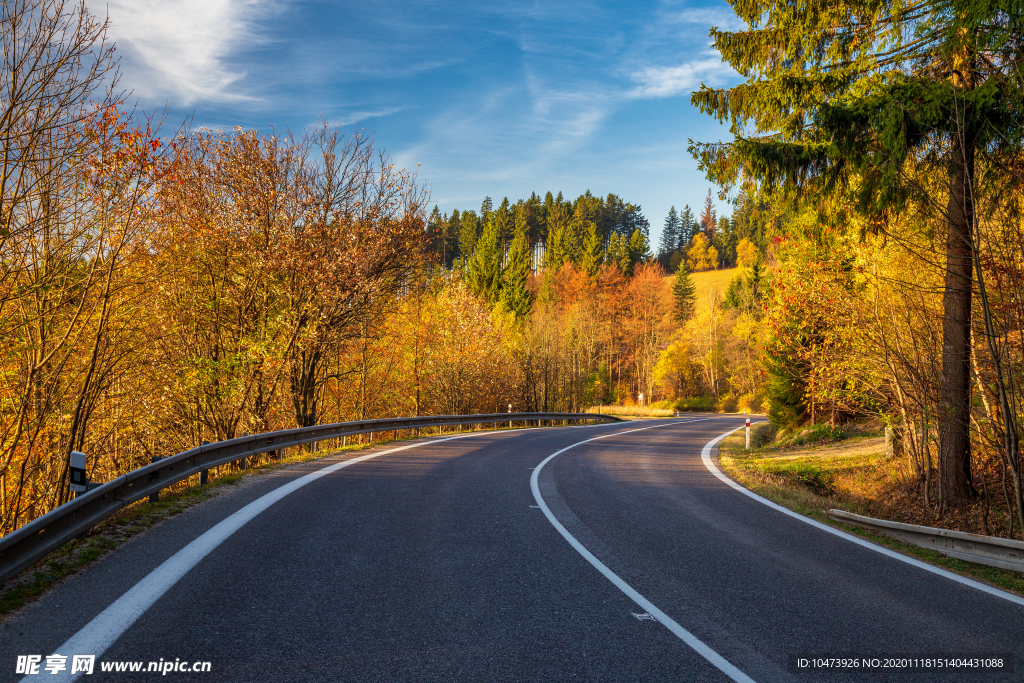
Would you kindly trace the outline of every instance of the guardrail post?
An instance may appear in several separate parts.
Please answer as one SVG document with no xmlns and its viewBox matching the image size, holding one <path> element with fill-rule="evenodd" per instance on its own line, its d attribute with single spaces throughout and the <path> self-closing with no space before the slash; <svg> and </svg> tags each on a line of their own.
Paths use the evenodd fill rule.
<svg viewBox="0 0 1024 683">
<path fill-rule="evenodd" d="M 247 456 L 243 456 L 237 461 L 241 470 L 245 470 L 247 468 L 248 458 Z M 247 433 L 243 433 L 243 437 L 247 437 L 251 434 Z"/>
<path fill-rule="evenodd" d="M 745 432 L 746 440 L 746 450 L 749 450 L 751 445 L 751 430 L 750 419 L 749 416 L 746 420 Z"/>
<path fill-rule="evenodd" d="M 149 498 L 149 503 L 154 503 L 158 502 L 159 498 L 159 490 L 152 493 Z M 161 456 L 153 456 L 151 463 L 155 463 L 165 458 Z M 151 481 L 156 479 L 160 476 L 155 472 L 151 474 Z"/>
<path fill-rule="evenodd" d="M 200 486 L 208 484 L 208 478 L 209 468 L 202 468 L 200 472 Z M 202 446 L 208 445 L 210 442 L 204 439 L 201 443 Z"/>
</svg>

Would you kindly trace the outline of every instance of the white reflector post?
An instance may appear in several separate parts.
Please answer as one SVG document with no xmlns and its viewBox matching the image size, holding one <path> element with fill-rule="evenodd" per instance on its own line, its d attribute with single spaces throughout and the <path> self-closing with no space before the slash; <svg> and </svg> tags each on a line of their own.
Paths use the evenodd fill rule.
<svg viewBox="0 0 1024 683">
<path fill-rule="evenodd" d="M 83 452 L 72 451 L 69 456 L 70 488 L 71 492 L 85 492 L 87 489 L 86 466 L 86 456 Z"/>
</svg>

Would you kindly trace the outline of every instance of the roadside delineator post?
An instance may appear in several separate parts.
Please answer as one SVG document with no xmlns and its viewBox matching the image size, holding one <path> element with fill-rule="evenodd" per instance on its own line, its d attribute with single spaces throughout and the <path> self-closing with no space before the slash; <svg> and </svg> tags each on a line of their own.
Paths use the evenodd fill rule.
<svg viewBox="0 0 1024 683">
<path fill-rule="evenodd" d="M 510 402 L 508 405 L 508 412 L 512 414 L 512 405 Z M 513 422 L 510 418 L 509 423 L 509 429 L 513 428 Z"/>
<path fill-rule="evenodd" d="M 749 450 L 751 443 L 750 420 L 749 416 L 746 420 L 745 432 L 746 438 L 746 449 Z"/>
<path fill-rule="evenodd" d="M 69 455 L 69 489 L 77 498 L 77 494 L 88 491 L 88 480 L 86 476 L 86 455 L 78 451 L 72 451 Z"/>
</svg>

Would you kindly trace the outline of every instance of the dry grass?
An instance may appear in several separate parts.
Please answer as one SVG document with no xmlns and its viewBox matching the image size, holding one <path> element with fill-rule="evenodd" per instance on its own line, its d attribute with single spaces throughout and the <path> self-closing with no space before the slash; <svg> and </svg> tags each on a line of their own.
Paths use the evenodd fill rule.
<svg viewBox="0 0 1024 683">
<path fill-rule="evenodd" d="M 702 301 L 706 301 L 711 293 L 717 293 L 719 300 L 723 297 L 728 285 L 740 271 L 739 267 L 727 269 L 707 271 L 695 273 L 691 273 L 691 278 L 694 284 L 696 296 Z M 668 276 L 666 280 L 667 286 L 671 287 L 672 276 Z"/>
<path fill-rule="evenodd" d="M 933 550 L 923 548 L 849 525 L 835 522 L 826 515 L 829 509 L 840 509 L 871 517 L 944 528 L 957 528 L 979 534 L 978 528 L 963 529 L 974 518 L 965 513 L 937 518 L 925 518 L 912 490 L 908 489 L 902 462 L 884 458 L 884 439 L 880 437 L 862 437 L 821 445 L 777 446 L 745 451 L 742 430 L 719 444 L 719 462 L 724 472 L 749 489 L 794 511 L 957 573 L 987 582 L 1014 593 L 1024 595 L 1024 574 L 949 558 Z"/>
<path fill-rule="evenodd" d="M 606 405 L 598 407 L 591 407 L 586 410 L 587 413 L 613 415 L 621 417 L 673 417 L 674 411 L 667 409 L 638 406 Z"/>
</svg>

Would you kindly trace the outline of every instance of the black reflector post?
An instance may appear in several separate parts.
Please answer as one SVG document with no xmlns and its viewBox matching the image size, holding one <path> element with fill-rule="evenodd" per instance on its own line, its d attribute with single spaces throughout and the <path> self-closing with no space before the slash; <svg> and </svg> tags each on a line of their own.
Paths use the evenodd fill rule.
<svg viewBox="0 0 1024 683">
<path fill-rule="evenodd" d="M 86 475 L 86 456 L 83 452 L 73 451 L 69 455 L 69 470 L 70 492 L 77 494 L 87 491 L 88 483 Z"/>
</svg>

